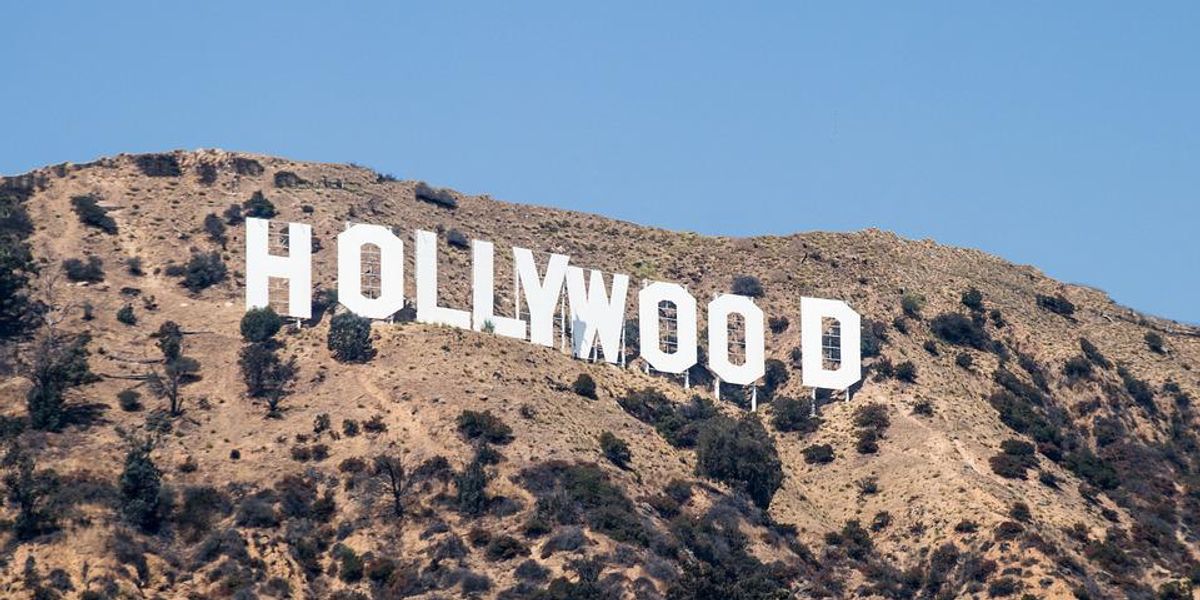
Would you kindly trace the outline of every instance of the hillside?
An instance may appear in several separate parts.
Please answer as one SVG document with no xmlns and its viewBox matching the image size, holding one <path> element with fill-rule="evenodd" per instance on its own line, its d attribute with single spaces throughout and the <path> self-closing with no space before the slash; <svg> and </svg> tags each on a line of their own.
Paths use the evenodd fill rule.
<svg viewBox="0 0 1200 600">
<path fill-rule="evenodd" d="M 107 158 L 83 165 L 57 165 L 3 180 L 0 191 L 7 265 L 27 246 L 38 269 L 23 286 L 5 288 L 7 312 L 19 294 L 45 305 L 30 327 L 6 320 L 0 391 L 8 447 L 5 549 L 0 591 L 5 597 L 408 597 L 599 598 L 956 597 L 1115 598 L 1191 597 L 1189 577 L 1200 579 L 1200 451 L 1190 399 L 1200 397 L 1200 331 L 1118 306 L 1099 290 L 1063 283 L 981 252 L 904 239 L 878 230 L 735 239 L 666 231 L 589 215 L 448 192 L 431 199 L 422 183 L 397 180 L 364 168 L 204 150 Z M 338 363 L 326 345 L 334 307 L 278 334 L 279 356 L 294 357 L 299 374 L 274 416 L 261 398 L 249 398 L 240 368 L 244 227 L 226 211 L 260 193 L 283 220 L 313 225 L 315 286 L 335 288 L 335 237 L 349 221 L 393 226 L 410 243 L 415 228 L 439 232 L 442 304 L 470 308 L 470 252 L 444 243 L 451 230 L 496 243 L 497 282 L 511 281 L 508 246 L 568 254 L 574 264 L 649 279 L 683 283 L 703 302 L 746 274 L 762 282 L 758 304 L 775 323 L 767 334 L 768 356 L 788 377 L 761 395 L 758 416 L 747 418 L 732 389 L 711 408 L 690 399 L 713 396 L 702 371 L 687 390 L 679 378 L 647 375 L 635 357 L 629 368 L 578 361 L 557 350 L 487 334 L 404 322 L 372 325 L 373 358 L 363 363 Z M 839 395 L 820 404 L 818 420 L 810 420 L 796 355 L 801 295 L 843 299 L 864 317 L 865 381 L 849 403 Z M 40 429 L 27 415 L 27 401 L 48 329 L 60 340 L 86 331 L 90 376 L 63 387 L 68 410 L 60 424 Z M 144 377 L 163 368 L 156 333 L 169 320 L 184 331 L 182 352 L 200 365 L 179 387 L 182 413 L 171 416 Z M 150 520 L 132 520 L 121 476 L 129 457 L 150 460 L 162 473 Z M 191 256 L 214 252 L 228 274 L 182 286 Z M 375 456 L 391 456 L 405 471 L 400 512 Z M 627 468 L 607 459 L 598 439 L 606 431 L 628 443 Z M 481 434 L 459 424 L 464 411 L 489 411 L 512 431 L 484 420 Z M 475 509 L 461 491 L 481 466 L 486 485 Z M 748 465 L 758 452 L 777 453 L 781 480 L 773 490 L 770 460 Z M 594 400 L 574 391 L 573 382 L 585 372 L 597 383 Z M 21 496 L 43 523 L 21 530 Z M 140 456 L 129 440 L 153 431 L 154 446 Z M 497 306 L 511 306 L 510 292 L 498 284 Z M 87 273 L 87 257 L 99 258 L 101 273 Z M 136 402 L 117 399 L 128 388 L 141 395 Z M 20 454 L 35 460 L 22 476 Z M 412 250 L 405 253 L 411 295 Z"/>
</svg>

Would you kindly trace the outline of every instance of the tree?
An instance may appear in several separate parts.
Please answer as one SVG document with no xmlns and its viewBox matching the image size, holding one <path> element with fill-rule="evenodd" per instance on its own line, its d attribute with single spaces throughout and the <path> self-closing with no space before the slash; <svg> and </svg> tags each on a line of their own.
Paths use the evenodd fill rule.
<svg viewBox="0 0 1200 600">
<path fill-rule="evenodd" d="M 156 530 L 161 520 L 160 506 L 161 472 L 150 457 L 154 446 L 154 439 L 149 436 L 138 436 L 134 434 L 127 434 L 124 438 L 129 446 L 127 452 L 123 471 L 119 479 L 119 487 L 122 514 L 128 521 L 144 531 L 150 532 Z"/>
<path fill-rule="evenodd" d="M 27 291 L 30 278 L 39 270 L 26 240 L 34 229 L 24 205 L 25 199 L 32 193 L 31 189 L 19 188 L 7 183 L 0 187 L 0 339 L 12 338 L 27 332 L 33 327 L 37 304 L 30 301 Z"/>
<path fill-rule="evenodd" d="M 389 455 L 377 455 L 374 460 L 374 472 L 375 476 L 383 479 L 393 499 L 393 512 L 396 517 L 403 517 L 403 496 L 406 490 L 407 482 L 404 469 L 399 459 Z"/>
<path fill-rule="evenodd" d="M 3 462 L 8 471 L 4 476 L 5 496 L 7 503 L 17 509 L 17 515 L 13 522 L 13 530 L 18 540 L 28 540 L 40 534 L 56 528 L 55 517 L 50 507 L 50 502 L 59 485 L 59 480 L 55 472 L 51 470 L 37 471 L 33 456 L 20 446 L 17 440 L 12 438 Z"/>
<path fill-rule="evenodd" d="M 278 416 L 278 408 L 281 401 L 290 391 L 298 370 L 295 359 L 291 358 L 285 362 L 280 359 L 274 347 L 268 343 L 255 343 L 244 346 L 240 354 L 239 362 L 249 396 L 265 398 L 268 404 L 268 416 Z"/>
<path fill-rule="evenodd" d="M 151 336 L 157 338 L 157 344 L 164 358 L 167 362 L 177 359 L 181 356 L 182 348 L 183 333 L 179 325 L 173 321 L 167 321 L 162 324 L 157 332 Z"/>
<path fill-rule="evenodd" d="M 163 356 L 161 367 L 153 369 L 145 377 L 148 387 L 158 398 L 168 400 L 170 415 L 176 416 L 182 413 L 182 403 L 180 395 L 180 388 L 195 379 L 200 367 L 199 362 L 182 354 L 183 333 L 179 325 L 172 321 L 165 321 L 153 336 L 157 339 L 157 344 Z"/>
<path fill-rule="evenodd" d="M 482 514 L 487 502 L 486 487 L 488 483 L 488 477 L 481 459 L 478 453 L 473 460 L 467 466 L 462 473 L 456 477 L 456 501 L 459 512 L 466 516 L 477 516 Z"/>
<path fill-rule="evenodd" d="M 251 343 L 260 343 L 270 341 L 282 327 L 284 321 L 270 306 L 261 308 L 252 308 L 243 315 L 240 325 L 240 332 L 245 341 Z"/>
<path fill-rule="evenodd" d="M 161 370 L 156 369 L 151 371 L 145 378 L 150 389 L 158 398 L 167 400 L 170 414 L 176 416 L 182 413 L 182 400 L 180 395 L 181 387 L 192 380 L 199 371 L 200 363 L 194 359 L 184 356 L 179 356 L 173 360 L 165 361 Z"/>
<path fill-rule="evenodd" d="M 89 354 L 87 348 L 90 338 L 87 334 L 72 336 L 60 336 L 51 327 L 47 327 L 41 336 L 26 353 L 29 358 L 23 369 L 23 375 L 32 384 L 26 395 L 30 424 L 34 429 L 55 431 L 65 424 L 65 395 L 69 389 L 93 381 L 95 377 L 88 367 L 87 358 Z"/>
<path fill-rule="evenodd" d="M 332 351 L 335 359 L 342 362 L 350 362 L 359 363 L 368 361 L 375 354 L 370 337 L 371 323 L 369 319 L 345 312 L 334 316 L 331 320 L 327 343 L 328 349 Z"/>
<path fill-rule="evenodd" d="M 758 507 L 765 509 L 769 506 L 775 492 L 781 487 L 783 476 L 782 465 L 772 439 L 755 415 L 748 413 L 738 420 L 717 417 L 710 419 L 700 434 L 697 444 L 697 473 L 726 483 L 745 491 Z"/>
</svg>

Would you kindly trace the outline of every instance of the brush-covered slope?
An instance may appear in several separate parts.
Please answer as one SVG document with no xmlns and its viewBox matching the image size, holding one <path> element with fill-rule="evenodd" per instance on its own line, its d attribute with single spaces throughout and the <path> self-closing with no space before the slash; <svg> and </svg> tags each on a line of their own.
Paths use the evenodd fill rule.
<svg viewBox="0 0 1200 600">
<path fill-rule="evenodd" d="M 114 157 L 83 165 L 59 165 L 2 182 L 5 264 L 27 266 L 4 277 L 4 360 L 0 388 L 7 446 L 4 561 L 0 590 L 6 597 L 483 597 L 534 598 L 1021 597 L 1189 597 L 1200 533 L 1200 453 L 1190 399 L 1199 397 L 1200 332 L 1116 306 L 1102 291 L 1061 283 L 989 255 L 875 231 L 734 239 L 664 231 L 596 216 L 435 191 L 355 166 L 319 164 L 216 151 Z M 773 375 L 756 416 L 746 416 L 734 388 L 713 404 L 708 374 L 697 368 L 690 390 L 677 378 L 646 375 L 632 345 L 629 369 L 578 361 L 556 350 L 486 334 L 410 323 L 372 325 L 373 358 L 361 363 L 338 363 L 326 345 L 334 307 L 271 342 L 298 367 L 294 383 L 270 417 L 265 399 L 249 397 L 240 366 L 244 229 L 228 208 L 262 212 L 259 192 L 280 219 L 313 225 L 315 283 L 335 288 L 335 237 L 349 221 L 393 226 L 407 241 L 415 228 L 439 232 L 442 303 L 470 308 L 470 252 L 446 242 L 459 234 L 497 244 L 497 282 L 510 281 L 509 246 L 567 254 L 580 266 L 685 284 L 702 302 L 747 275 L 760 282 Z M 808 419 L 810 391 L 799 386 L 799 297 L 843 298 L 864 316 L 867 377 L 848 403 L 840 394 L 820 402 L 818 420 Z M 166 321 L 182 328 L 182 353 L 199 364 L 178 386 L 179 414 L 171 414 L 146 375 L 167 375 L 157 333 Z M 90 376 L 43 368 L 61 345 L 86 331 Z M 67 402 L 57 423 L 30 417 L 30 399 L 43 387 Z M 595 399 L 577 393 L 572 384 L 585 373 L 596 382 Z M 606 431 L 628 444 L 627 465 L 614 445 L 599 442 Z M 497 306 L 511 306 L 509 291 L 498 285 Z"/>
</svg>

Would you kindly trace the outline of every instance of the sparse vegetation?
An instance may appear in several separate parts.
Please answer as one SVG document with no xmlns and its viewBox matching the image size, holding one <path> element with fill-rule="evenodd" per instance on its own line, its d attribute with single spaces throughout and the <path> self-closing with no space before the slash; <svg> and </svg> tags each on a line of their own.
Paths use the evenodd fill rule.
<svg viewBox="0 0 1200 600">
<path fill-rule="evenodd" d="M 239 218 L 242 214 L 246 217 L 265 219 L 270 219 L 276 216 L 277 212 L 273 203 L 263 194 L 261 189 L 253 193 L 250 199 L 245 202 L 242 207 L 244 211 L 238 211 Z M 230 215 L 227 212 L 227 221 Z"/>
<path fill-rule="evenodd" d="M 782 483 L 783 476 L 781 463 L 772 440 L 755 415 L 748 414 L 736 421 L 724 418 L 711 418 L 701 431 L 697 444 L 697 473 L 718 480 L 745 491 L 758 507 L 765 509 Z"/>
<path fill-rule="evenodd" d="M 71 199 L 72 207 L 82 224 L 101 230 L 106 234 L 113 235 L 119 231 L 115 220 L 108 214 L 108 210 L 100 206 L 96 197 L 91 195 L 76 196 Z"/>
<path fill-rule="evenodd" d="M 983 295 L 978 289 L 972 287 L 962 294 L 961 303 L 973 312 L 981 312 L 984 310 Z"/>
<path fill-rule="evenodd" d="M 416 199 L 421 201 L 430 203 L 443 208 L 454 209 L 458 207 L 458 201 L 450 190 L 433 188 L 423 182 L 418 182 L 415 187 L 414 194 Z"/>
<path fill-rule="evenodd" d="M 1037 305 L 1041 308 L 1050 312 L 1066 317 L 1071 317 L 1074 313 L 1076 309 L 1075 305 L 1062 295 L 1051 296 L 1038 294 L 1037 299 Z"/>
<path fill-rule="evenodd" d="M 797 432 L 803 434 L 815 432 L 821 424 L 821 419 L 812 415 L 812 399 L 799 400 L 782 396 L 772 401 L 772 425 L 779 432 Z"/>
<path fill-rule="evenodd" d="M 369 361 L 376 354 L 371 339 L 371 320 L 348 312 L 336 314 L 331 320 L 327 342 L 327 346 L 337 361 L 352 363 L 361 363 Z"/>
<path fill-rule="evenodd" d="M 968 317 L 957 313 L 944 313 L 934 318 L 930 323 L 931 331 L 944 342 L 961 347 L 968 347 L 980 350 L 987 350 L 992 340 L 985 330 Z"/>
<path fill-rule="evenodd" d="M 1150 331 L 1145 334 L 1144 338 L 1148 348 L 1154 353 L 1166 355 L 1165 342 L 1161 335 L 1154 331 Z"/>
<path fill-rule="evenodd" d="M 581 373 L 575 380 L 572 385 L 573 392 L 578 395 L 595 400 L 597 397 L 595 380 L 587 373 Z"/>
<path fill-rule="evenodd" d="M 457 426 L 459 433 L 469 440 L 480 440 L 488 443 L 504 445 L 512 441 L 512 429 L 489 410 L 481 412 L 469 410 L 463 410 L 457 420 Z"/>
<path fill-rule="evenodd" d="M 183 286 L 195 294 L 226 279 L 227 269 L 219 253 L 215 252 L 204 253 L 195 251 L 183 269 Z"/>
<path fill-rule="evenodd" d="M 600 448 L 606 458 L 615 465 L 622 469 L 627 469 L 632 458 L 628 444 L 623 440 L 608 431 L 604 431 L 599 437 Z"/>
<path fill-rule="evenodd" d="M 103 261 L 98 257 L 93 255 L 85 257 L 87 259 L 70 258 L 63 261 L 62 265 L 64 273 L 69 280 L 77 282 L 97 283 L 103 281 L 105 276 L 103 269 Z"/>
<path fill-rule="evenodd" d="M 731 290 L 734 294 L 758 298 L 762 297 L 765 293 L 764 289 L 760 280 L 754 276 L 746 275 L 742 275 L 734 278 L 731 285 Z"/>
<path fill-rule="evenodd" d="M 921 318 L 921 311 L 925 303 L 925 298 L 918 294 L 911 292 L 906 292 L 901 299 L 901 308 L 904 315 L 910 318 L 917 319 Z"/>
</svg>

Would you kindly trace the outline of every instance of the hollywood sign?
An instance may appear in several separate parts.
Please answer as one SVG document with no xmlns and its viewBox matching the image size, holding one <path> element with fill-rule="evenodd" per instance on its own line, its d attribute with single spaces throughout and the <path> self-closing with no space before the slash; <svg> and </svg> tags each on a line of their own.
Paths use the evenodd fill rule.
<svg viewBox="0 0 1200 600">
<path fill-rule="evenodd" d="M 602 272 L 572 265 L 567 255 L 552 254 L 541 274 L 530 249 L 512 247 L 515 298 L 513 316 L 496 315 L 494 299 L 494 244 L 472 239 L 472 305 L 470 311 L 438 304 L 438 239 L 434 232 L 415 230 L 415 313 L 418 322 L 489 332 L 546 346 L 554 346 L 554 321 L 565 290 L 570 324 L 572 356 L 588 358 L 598 339 L 604 361 L 616 364 L 623 351 L 630 276 L 612 273 L 609 287 Z M 372 319 L 388 319 L 406 306 L 404 242 L 387 227 L 354 223 L 337 236 L 337 298 L 348 311 Z M 812 388 L 846 389 L 861 379 L 860 315 L 840 300 L 800 297 L 802 385 Z M 636 292 L 641 358 L 655 371 L 682 375 L 697 363 L 698 302 L 684 286 L 653 280 Z M 246 221 L 246 309 L 269 306 L 271 277 L 288 280 L 287 317 L 311 318 L 312 270 L 312 227 L 301 223 L 287 223 L 287 255 L 270 253 L 270 221 L 250 217 Z M 716 295 L 707 305 L 708 369 L 724 383 L 752 386 L 765 374 L 765 330 L 763 313 L 751 297 L 729 293 Z M 823 326 L 827 319 L 837 322 L 840 330 L 840 358 L 836 370 L 824 367 Z M 670 302 L 676 309 L 676 343 L 671 351 L 661 348 L 660 305 Z M 364 247 L 377 248 L 379 284 L 368 296 L 362 286 Z M 744 322 L 744 358 L 736 364 L 729 351 L 730 322 L 735 314 Z M 526 305 L 528 320 L 522 318 L 521 301 Z"/>
</svg>

